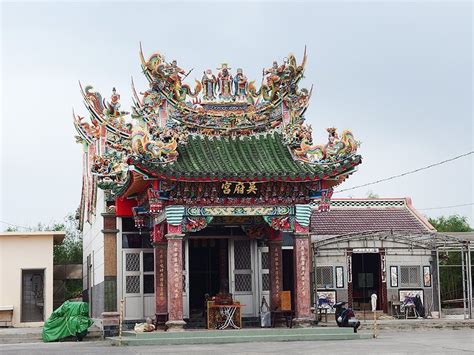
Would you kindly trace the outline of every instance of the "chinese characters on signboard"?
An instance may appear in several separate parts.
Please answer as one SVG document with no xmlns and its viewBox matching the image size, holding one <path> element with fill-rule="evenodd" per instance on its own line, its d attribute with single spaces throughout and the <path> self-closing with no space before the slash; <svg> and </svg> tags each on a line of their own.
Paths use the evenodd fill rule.
<svg viewBox="0 0 474 355">
<path fill-rule="evenodd" d="M 221 183 L 219 192 L 222 197 L 259 197 L 260 195 L 259 187 L 256 182 L 233 182 L 225 181 Z"/>
</svg>

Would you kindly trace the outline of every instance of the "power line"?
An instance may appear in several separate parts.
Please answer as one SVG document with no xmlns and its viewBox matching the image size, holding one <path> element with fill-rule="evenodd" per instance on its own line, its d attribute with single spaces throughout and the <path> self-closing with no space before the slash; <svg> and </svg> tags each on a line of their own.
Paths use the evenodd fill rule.
<svg viewBox="0 0 474 355">
<path fill-rule="evenodd" d="M 456 205 L 446 206 L 437 207 L 425 208 L 420 208 L 416 210 L 430 210 L 443 209 L 459 207 L 469 206 L 474 205 L 474 202 L 469 203 Z"/>
<path fill-rule="evenodd" d="M 441 161 L 437 163 L 431 164 L 430 165 L 413 170 L 396 175 L 386 178 L 375 181 L 360 185 L 336 191 L 333 193 L 340 193 L 346 191 L 354 190 L 355 189 L 372 185 L 391 180 L 398 178 L 418 172 L 424 170 L 437 166 L 453 161 L 472 154 L 474 153 L 474 151 L 470 151 L 470 152 L 465 153 L 455 157 Z"/>
<path fill-rule="evenodd" d="M 4 221 L 1 221 L 0 219 L 0 223 L 1 223 L 15 227 L 20 228 L 27 229 L 25 230 L 30 230 L 31 228 L 18 225 L 14 224 Z"/>
</svg>

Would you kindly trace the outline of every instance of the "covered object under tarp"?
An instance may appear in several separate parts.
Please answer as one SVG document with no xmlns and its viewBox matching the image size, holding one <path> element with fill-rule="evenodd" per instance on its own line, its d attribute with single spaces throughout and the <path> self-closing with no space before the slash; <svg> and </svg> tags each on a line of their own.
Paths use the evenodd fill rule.
<svg viewBox="0 0 474 355">
<path fill-rule="evenodd" d="M 65 338 L 69 336 L 74 336 L 81 340 L 87 333 L 88 328 L 94 323 L 88 316 L 88 304 L 84 302 L 74 302 L 66 301 L 52 313 L 49 319 L 45 322 L 42 333 L 42 338 L 44 342 L 50 342 Z"/>
</svg>

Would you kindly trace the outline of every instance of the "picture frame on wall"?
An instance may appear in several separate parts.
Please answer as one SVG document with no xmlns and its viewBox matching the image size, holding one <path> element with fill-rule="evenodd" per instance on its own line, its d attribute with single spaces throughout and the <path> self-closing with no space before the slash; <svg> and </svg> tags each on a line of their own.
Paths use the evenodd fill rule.
<svg viewBox="0 0 474 355">
<path fill-rule="evenodd" d="M 431 287 L 432 282 L 431 281 L 431 267 L 429 266 L 423 266 L 423 281 L 424 287 Z"/>
<path fill-rule="evenodd" d="M 390 286 L 393 287 L 398 287 L 398 267 L 396 266 L 390 266 Z"/>
<path fill-rule="evenodd" d="M 336 299 L 336 291 L 332 290 L 326 290 L 322 291 L 317 291 L 317 300 L 318 308 L 325 308 L 329 310 L 330 313 L 333 309 L 334 304 L 337 302 Z"/>
<path fill-rule="evenodd" d="M 343 266 L 337 266 L 335 267 L 336 277 L 336 288 L 343 288 L 344 286 L 344 277 Z"/>
<path fill-rule="evenodd" d="M 422 304 L 424 304 L 424 291 L 421 289 L 402 289 L 404 290 L 399 290 L 399 301 L 404 305 L 412 303 L 413 304 L 416 302 L 414 301 L 417 296 L 419 296 Z"/>
</svg>

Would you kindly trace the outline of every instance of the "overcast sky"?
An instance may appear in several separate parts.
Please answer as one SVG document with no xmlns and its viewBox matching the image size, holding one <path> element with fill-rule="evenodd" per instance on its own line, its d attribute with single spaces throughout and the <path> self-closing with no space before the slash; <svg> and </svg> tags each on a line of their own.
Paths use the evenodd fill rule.
<svg viewBox="0 0 474 355">
<path fill-rule="evenodd" d="M 246 2 L 236 3 L 196 2 L 190 3 L 124 2 L 120 3 L 2 2 L 1 9 L 2 54 L 1 103 L 1 192 L 0 220 L 24 226 L 58 220 L 79 206 L 81 191 L 82 155 L 81 146 L 75 143 L 71 111 L 86 115 L 77 83 L 90 84 L 108 98 L 114 85 L 122 97 L 122 108 L 129 108 L 131 101 L 130 79 L 132 75 L 139 90 L 147 89 L 146 80 L 141 73 L 138 52 L 140 40 L 146 55 L 158 50 L 187 70 L 194 69 L 187 81 L 192 82 L 207 68 L 215 69 L 224 60 L 233 68 L 242 67 L 247 76 L 260 84 L 262 67 L 269 67 L 274 59 L 280 61 L 292 51 L 299 61 L 307 44 L 309 58 L 302 86 L 316 86 L 306 118 L 312 124 L 315 142 L 326 143 L 325 127 L 350 128 L 362 143 L 363 165 L 341 187 L 347 188 L 421 167 L 473 150 L 472 85 L 472 2 L 338 2 L 325 2 Z M 382 197 L 411 197 L 416 208 L 422 209 L 473 203 L 473 155 L 451 163 L 388 182 L 339 194 L 334 196 L 365 197 L 369 189 Z M 420 211 L 430 216 L 461 214 L 474 221 L 472 206 Z"/>
</svg>

